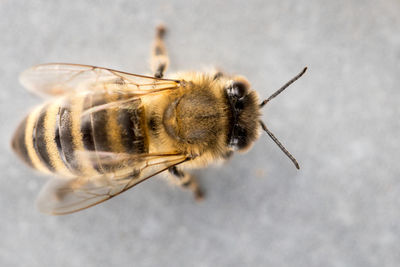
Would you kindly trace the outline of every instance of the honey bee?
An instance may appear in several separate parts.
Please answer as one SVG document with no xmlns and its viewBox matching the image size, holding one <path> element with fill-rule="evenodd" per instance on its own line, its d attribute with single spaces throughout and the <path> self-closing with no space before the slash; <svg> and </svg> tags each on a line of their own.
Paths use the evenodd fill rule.
<svg viewBox="0 0 400 267">
<path fill-rule="evenodd" d="M 211 163 L 225 161 L 236 151 L 243 152 L 249 149 L 263 129 L 299 169 L 297 161 L 274 136 L 260 119 L 260 109 L 292 83 L 305 73 L 306 68 L 267 99 L 260 103 L 258 96 L 244 77 L 215 72 L 183 72 L 172 75 L 167 79 L 163 77 L 169 61 L 164 43 L 165 27 L 158 27 L 152 50 L 151 68 L 155 77 L 133 74 L 95 66 L 72 64 L 44 64 L 35 66 L 22 73 L 20 79 L 23 86 L 41 96 L 50 97 L 49 101 L 37 107 L 24 119 L 15 132 L 12 142 L 12 147 L 25 163 L 36 170 L 53 176 L 42 189 L 37 202 L 40 211 L 51 214 L 67 214 L 90 207 L 109 199 L 162 172 L 170 173 L 179 185 L 192 191 L 196 199 L 202 199 L 203 193 L 195 179 L 186 169 L 206 166 Z"/>
</svg>

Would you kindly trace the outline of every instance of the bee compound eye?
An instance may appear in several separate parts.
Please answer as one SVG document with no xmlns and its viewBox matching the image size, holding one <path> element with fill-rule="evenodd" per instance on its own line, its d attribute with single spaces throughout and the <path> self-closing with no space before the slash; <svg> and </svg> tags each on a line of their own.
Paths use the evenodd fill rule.
<svg viewBox="0 0 400 267">
<path fill-rule="evenodd" d="M 246 93 L 247 91 L 246 85 L 245 84 L 241 82 L 233 81 L 227 86 L 226 90 L 229 95 L 238 99 L 242 98 Z"/>
<path fill-rule="evenodd" d="M 235 125 L 234 127 L 233 134 L 230 141 L 229 146 L 235 150 L 240 150 L 248 146 L 249 143 L 248 132 L 246 129 L 238 125 Z"/>
<path fill-rule="evenodd" d="M 229 146 L 230 147 L 235 151 L 238 149 L 239 139 L 235 137 L 232 137 L 230 141 Z"/>
<path fill-rule="evenodd" d="M 239 99 L 245 96 L 247 92 L 247 88 L 245 84 L 243 82 L 239 82 L 235 81 L 229 86 L 228 91 L 228 93 L 233 96 L 237 97 Z"/>
</svg>

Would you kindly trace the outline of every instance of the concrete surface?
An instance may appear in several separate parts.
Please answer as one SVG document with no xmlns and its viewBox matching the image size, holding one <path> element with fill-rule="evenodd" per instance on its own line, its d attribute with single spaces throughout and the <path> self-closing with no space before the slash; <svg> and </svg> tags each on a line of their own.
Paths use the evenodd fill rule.
<svg viewBox="0 0 400 267">
<path fill-rule="evenodd" d="M 396 0 L 282 1 L 81 1 L 20 1 L 2 0 L 0 4 L 1 157 L 0 204 L 0 266 L 308 266 L 400 266 L 400 169 L 399 165 L 400 107 L 400 2 Z M 298 172 L 264 133 L 247 155 L 236 155 L 227 165 L 196 172 L 207 191 L 207 200 L 197 205 L 188 193 L 169 186 L 162 180 L 155 178 L 102 205 L 69 216 L 51 217 L 38 213 L 34 205 L 35 198 L 45 180 L 22 164 L 10 151 L 9 140 L 16 126 L 29 109 L 41 101 L 24 90 L 17 79 L 19 73 L 33 64 L 48 62 L 68 62 L 92 64 L 138 73 L 148 73 L 149 49 L 158 22 L 164 22 L 170 28 L 167 43 L 171 59 L 170 71 L 184 69 L 201 70 L 208 66 L 217 66 L 228 72 L 239 73 L 247 77 L 262 98 L 266 97 L 306 66 L 310 71 L 286 92 L 264 109 L 264 119 L 271 129 L 297 158 L 302 166 Z"/>
</svg>

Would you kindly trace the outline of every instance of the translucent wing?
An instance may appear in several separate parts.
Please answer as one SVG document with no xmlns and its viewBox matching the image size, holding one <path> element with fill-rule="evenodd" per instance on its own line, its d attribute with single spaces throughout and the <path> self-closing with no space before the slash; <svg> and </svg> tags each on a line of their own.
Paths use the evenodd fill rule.
<svg viewBox="0 0 400 267">
<path fill-rule="evenodd" d="M 82 91 L 104 89 L 113 89 L 126 90 L 132 93 L 140 94 L 172 89 L 179 87 L 180 80 L 160 79 L 148 76 L 127 73 L 110 69 L 86 65 L 58 63 L 52 63 L 50 64 L 43 64 L 34 66 L 28 69 L 21 74 L 20 79 L 21 84 L 29 90 L 43 97 L 54 96 L 59 96 L 64 94 L 78 91 Z"/>
<path fill-rule="evenodd" d="M 100 203 L 109 199 L 125 191 L 149 178 L 185 161 L 190 157 L 179 154 L 154 154 L 132 155 L 108 152 L 90 152 L 86 155 L 90 157 L 96 157 L 103 164 L 111 165 L 125 163 L 132 167 L 127 169 L 93 177 L 80 177 L 72 179 L 61 178 L 57 178 L 49 180 L 42 190 L 37 200 L 38 207 L 41 212 L 56 215 L 66 214 L 82 210 Z"/>
</svg>

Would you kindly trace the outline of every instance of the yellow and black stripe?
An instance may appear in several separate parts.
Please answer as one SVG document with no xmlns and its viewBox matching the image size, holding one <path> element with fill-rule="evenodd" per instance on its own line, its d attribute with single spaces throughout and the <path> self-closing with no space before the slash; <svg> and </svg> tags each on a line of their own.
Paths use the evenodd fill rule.
<svg viewBox="0 0 400 267">
<path fill-rule="evenodd" d="M 148 152 L 148 143 L 146 135 L 145 113 L 144 108 L 140 103 L 140 99 L 132 100 L 131 105 L 122 107 L 116 106 L 100 110 L 83 115 L 84 111 L 101 105 L 128 98 L 130 96 L 101 92 L 84 94 L 77 96 L 65 97 L 38 107 L 22 121 L 15 134 L 12 141 L 12 147 L 25 163 L 38 170 L 47 173 L 53 173 L 63 176 L 91 176 L 112 171 L 111 166 L 106 166 L 97 159 L 85 157 L 85 153 L 77 153 L 75 152 L 95 151 L 138 154 Z"/>
</svg>

